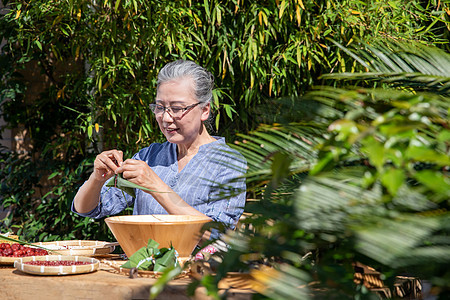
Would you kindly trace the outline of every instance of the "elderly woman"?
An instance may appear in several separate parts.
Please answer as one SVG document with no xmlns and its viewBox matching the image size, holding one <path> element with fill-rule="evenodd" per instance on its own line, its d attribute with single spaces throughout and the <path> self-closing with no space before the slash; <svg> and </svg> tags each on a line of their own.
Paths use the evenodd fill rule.
<svg viewBox="0 0 450 300">
<path fill-rule="evenodd" d="M 167 141 L 163 143 L 154 143 L 135 154 L 132 159 L 123 160 L 123 153 L 118 150 L 105 151 L 96 156 L 93 172 L 77 193 L 72 204 L 72 210 L 82 216 L 98 218 L 119 213 L 127 207 L 134 205 L 133 214 L 174 214 L 205 215 L 232 228 L 242 214 L 245 201 L 245 179 L 241 176 L 245 173 L 246 163 L 241 155 L 226 145 L 224 138 L 212 136 L 206 130 L 204 122 L 208 120 L 214 80 L 212 74 L 192 61 L 179 60 L 163 66 L 158 75 L 156 100 L 150 107 Z M 137 189 L 135 198 L 123 194 L 119 189 L 104 186 L 116 174 L 122 174 L 124 179 L 156 192 Z"/>
</svg>

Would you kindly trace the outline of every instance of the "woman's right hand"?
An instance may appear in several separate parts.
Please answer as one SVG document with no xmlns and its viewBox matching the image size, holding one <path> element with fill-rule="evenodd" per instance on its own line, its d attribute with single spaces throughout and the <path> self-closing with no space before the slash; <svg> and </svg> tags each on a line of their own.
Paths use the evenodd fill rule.
<svg viewBox="0 0 450 300">
<path fill-rule="evenodd" d="M 104 182 L 113 177 L 117 168 L 122 165 L 123 161 L 123 151 L 113 149 L 113 150 L 104 151 L 97 156 L 94 162 L 94 168 L 93 175 L 96 180 Z"/>
<path fill-rule="evenodd" d="M 73 204 L 74 206 L 74 210 L 80 213 L 87 213 L 93 210 L 98 205 L 103 184 L 115 174 L 115 170 L 123 163 L 123 152 L 115 149 L 113 150 L 105 151 L 96 156 L 94 163 L 94 170 L 86 183 L 81 186 L 74 198 Z"/>
</svg>

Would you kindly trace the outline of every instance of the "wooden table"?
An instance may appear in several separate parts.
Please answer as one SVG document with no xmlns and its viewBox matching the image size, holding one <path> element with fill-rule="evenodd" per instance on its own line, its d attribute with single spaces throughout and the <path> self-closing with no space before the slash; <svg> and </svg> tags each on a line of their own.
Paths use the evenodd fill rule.
<svg viewBox="0 0 450 300">
<path fill-rule="evenodd" d="M 12 266 L 0 266 L 0 299 L 31 299 L 35 300 L 44 299 L 48 300 L 53 299 L 99 299 L 103 300 L 118 299 L 149 299 L 149 292 L 151 287 L 155 282 L 156 278 L 142 278 L 144 277 L 130 278 L 124 274 L 119 272 L 107 264 L 101 263 L 99 269 L 93 273 L 72 275 L 56 276 L 52 276 L 32 275 L 18 271 Z M 204 289 L 200 288 L 196 290 L 195 296 L 191 298 L 187 296 L 187 290 L 188 284 L 193 280 L 188 276 L 182 277 L 171 281 L 157 299 L 209 299 Z M 238 289 L 228 286 L 221 287 L 228 289 L 229 297 L 226 299 L 234 299 L 241 300 L 251 299 L 253 292 L 249 289 Z"/>
</svg>

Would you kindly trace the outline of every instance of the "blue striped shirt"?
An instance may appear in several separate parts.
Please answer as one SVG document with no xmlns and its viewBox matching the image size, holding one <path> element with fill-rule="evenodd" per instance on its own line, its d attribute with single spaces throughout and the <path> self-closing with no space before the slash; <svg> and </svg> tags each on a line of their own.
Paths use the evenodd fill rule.
<svg viewBox="0 0 450 300">
<path fill-rule="evenodd" d="M 188 204 L 214 220 L 223 223 L 232 229 L 242 215 L 244 207 L 246 187 L 245 180 L 242 176 L 246 171 L 246 162 L 242 155 L 228 146 L 223 137 L 215 137 L 217 141 L 200 146 L 198 152 L 179 173 L 178 171 L 177 150 L 176 144 L 165 142 L 161 144 L 155 143 L 141 150 L 133 156 L 133 159 L 145 161 L 160 178 L 168 185 Z M 79 213 L 75 211 L 72 202 L 72 211 L 82 216 L 97 218 L 118 214 L 126 208 L 133 206 L 133 215 L 154 214 L 167 214 L 164 208 L 149 194 L 139 189 L 135 189 L 136 199 L 125 193 L 125 197 L 121 190 L 113 187 L 106 187 L 106 182 L 101 191 L 101 200 L 98 206 L 89 213 Z"/>
</svg>

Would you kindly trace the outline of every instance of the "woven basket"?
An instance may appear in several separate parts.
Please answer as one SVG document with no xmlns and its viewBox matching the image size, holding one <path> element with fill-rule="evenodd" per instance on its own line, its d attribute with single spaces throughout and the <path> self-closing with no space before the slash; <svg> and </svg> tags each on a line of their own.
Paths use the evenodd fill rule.
<svg viewBox="0 0 450 300">
<path fill-rule="evenodd" d="M 97 256 L 106 255 L 114 251 L 115 247 L 119 243 L 111 243 L 103 241 L 91 240 L 63 240 L 65 241 L 42 242 L 33 243 L 33 245 L 43 247 L 56 254 L 64 255 L 81 256 Z"/>
<path fill-rule="evenodd" d="M 35 275 L 68 275 L 77 274 L 88 273 L 96 271 L 99 267 L 99 260 L 83 256 L 73 256 L 51 255 L 45 256 L 37 256 L 18 258 L 14 263 L 14 267 L 18 270 L 27 273 Z M 66 261 L 83 262 L 88 263 L 82 265 L 60 266 L 53 266 L 31 265 L 26 263 L 32 261 Z"/>
</svg>

